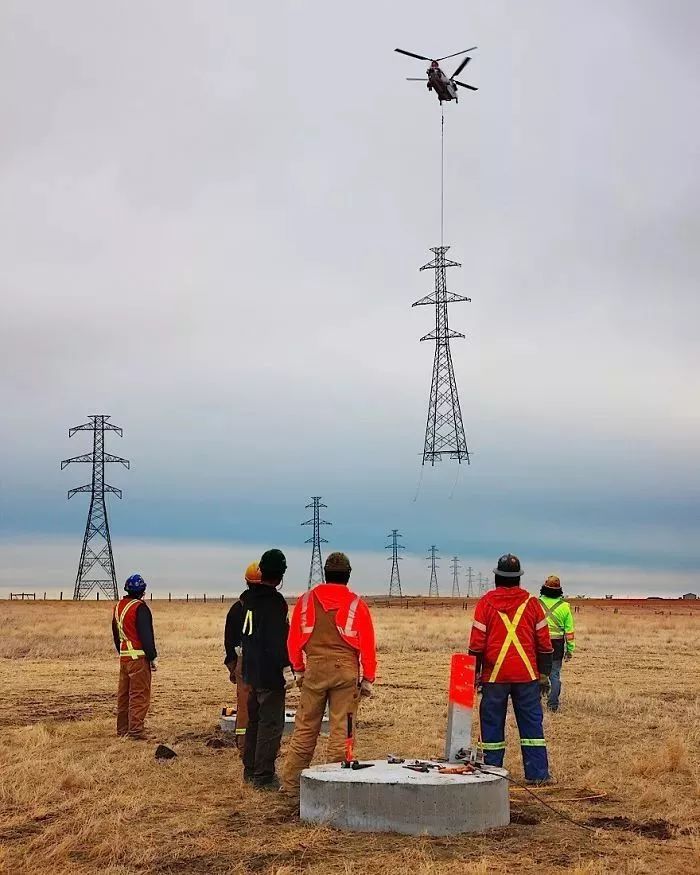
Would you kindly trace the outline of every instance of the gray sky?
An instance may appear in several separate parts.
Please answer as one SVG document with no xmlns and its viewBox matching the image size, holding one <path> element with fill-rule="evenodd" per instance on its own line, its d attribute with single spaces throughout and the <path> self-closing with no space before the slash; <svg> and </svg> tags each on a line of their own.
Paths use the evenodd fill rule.
<svg viewBox="0 0 700 875">
<path fill-rule="evenodd" d="M 15 550 L 28 539 L 65 538 L 76 554 L 64 570 L 72 578 L 87 507 L 83 496 L 66 503 L 64 491 L 85 481 L 85 470 L 58 471 L 58 461 L 89 449 L 80 435 L 68 442 L 67 429 L 94 413 L 109 413 L 126 434 L 108 447 L 134 464 L 109 473 L 126 498 L 111 505 L 115 538 L 240 545 L 301 545 L 307 495 L 326 496 L 335 547 L 380 552 L 387 530 L 400 526 L 418 555 L 433 542 L 449 553 L 489 557 L 513 548 L 534 561 L 693 574 L 700 521 L 698 326 L 699 211 L 697 3 L 644 2 L 442 3 L 439 17 L 422 2 L 338 4 L 298 4 L 4 2 L 0 8 L 0 335 L 3 468 L 0 483 L 0 533 L 15 574 L 43 574 L 31 549 Z M 451 324 L 468 335 L 452 349 L 473 465 L 456 480 L 454 464 L 427 471 L 416 495 L 433 349 L 417 340 L 432 328 L 430 310 L 409 305 L 430 290 L 430 276 L 416 272 L 439 241 L 439 107 L 421 84 L 405 82 L 426 65 L 392 53 L 395 46 L 440 55 L 478 44 L 465 78 L 481 88 L 446 108 L 446 241 L 463 268 L 450 273 L 451 288 L 473 300 L 451 308 Z"/>
</svg>

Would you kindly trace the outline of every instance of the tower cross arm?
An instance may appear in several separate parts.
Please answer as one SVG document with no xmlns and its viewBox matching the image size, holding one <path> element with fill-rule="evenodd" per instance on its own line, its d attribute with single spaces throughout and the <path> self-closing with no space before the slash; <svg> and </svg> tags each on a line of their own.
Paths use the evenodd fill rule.
<svg viewBox="0 0 700 875">
<path fill-rule="evenodd" d="M 119 457 L 109 453 L 103 452 L 103 458 L 104 462 L 117 463 L 122 464 L 125 468 L 130 469 L 130 461 L 126 459 Z"/>
<path fill-rule="evenodd" d="M 324 537 L 319 537 L 318 542 L 321 543 L 328 543 L 327 539 L 323 538 Z M 312 543 L 314 542 L 314 538 L 312 537 L 305 541 L 305 543 Z"/>
<path fill-rule="evenodd" d="M 92 463 L 94 460 L 94 453 L 87 453 L 61 461 L 61 471 L 67 466 L 72 463 Z"/>
<path fill-rule="evenodd" d="M 446 331 L 438 331 L 434 329 L 432 331 L 420 338 L 420 341 L 433 340 L 443 340 L 450 338 L 464 339 L 465 335 L 450 329 Z"/>
</svg>

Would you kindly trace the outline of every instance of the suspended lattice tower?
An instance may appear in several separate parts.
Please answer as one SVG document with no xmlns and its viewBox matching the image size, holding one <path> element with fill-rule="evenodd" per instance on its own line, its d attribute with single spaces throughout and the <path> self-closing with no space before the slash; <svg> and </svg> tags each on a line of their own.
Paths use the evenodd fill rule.
<svg viewBox="0 0 700 875">
<path fill-rule="evenodd" d="M 68 491 L 68 500 L 77 493 L 91 493 L 91 498 L 74 591 L 74 600 L 83 600 L 95 589 L 102 592 L 107 598 L 115 600 L 119 599 L 105 497 L 105 493 L 111 493 L 122 499 L 122 491 L 104 482 L 105 463 L 119 463 L 128 469 L 130 465 L 129 461 L 104 451 L 105 431 L 112 431 L 122 436 L 122 429 L 109 422 L 110 417 L 105 415 L 90 415 L 88 423 L 69 429 L 69 438 L 79 431 L 91 431 L 93 435 L 93 452 L 61 461 L 61 470 L 72 463 L 90 463 L 92 467 L 91 483 Z"/>
<path fill-rule="evenodd" d="M 449 329 L 448 312 L 448 303 L 468 301 L 472 299 L 447 291 L 446 269 L 450 267 L 461 267 L 460 263 L 445 258 L 449 246 L 431 247 L 435 257 L 432 261 L 422 266 L 420 270 L 435 270 L 434 292 L 415 302 L 412 306 L 435 305 L 435 329 L 421 338 L 421 341 L 434 340 L 436 344 L 423 454 L 423 465 L 427 462 L 433 465 L 445 457 L 469 464 L 470 460 L 461 412 L 449 341 L 453 338 L 464 338 L 464 334 Z"/>
</svg>

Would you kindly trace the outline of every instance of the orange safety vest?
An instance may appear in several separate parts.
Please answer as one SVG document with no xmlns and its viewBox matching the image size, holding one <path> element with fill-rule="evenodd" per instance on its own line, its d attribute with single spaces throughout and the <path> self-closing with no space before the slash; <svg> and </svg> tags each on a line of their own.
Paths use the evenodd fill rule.
<svg viewBox="0 0 700 875">
<path fill-rule="evenodd" d="M 128 597 L 124 597 L 115 607 L 114 618 L 118 632 L 120 643 L 120 657 L 129 657 L 135 660 L 146 655 L 138 635 L 136 621 L 136 613 L 139 605 L 142 604 L 142 600 Z"/>
</svg>

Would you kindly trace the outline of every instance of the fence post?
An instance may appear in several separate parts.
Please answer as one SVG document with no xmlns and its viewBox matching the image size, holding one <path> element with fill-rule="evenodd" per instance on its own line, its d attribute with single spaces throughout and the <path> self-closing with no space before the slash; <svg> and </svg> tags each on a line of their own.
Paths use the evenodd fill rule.
<svg viewBox="0 0 700 875">
<path fill-rule="evenodd" d="M 168 601 L 171 602 L 171 593 L 169 593 L 168 596 Z"/>
<path fill-rule="evenodd" d="M 100 594 L 99 591 L 96 594 L 96 600 L 99 601 Z"/>
<path fill-rule="evenodd" d="M 224 601 L 224 596 L 222 593 L 221 600 L 222 605 Z"/>
<path fill-rule="evenodd" d="M 204 592 L 203 601 L 206 605 L 206 593 L 205 594 Z"/>
<path fill-rule="evenodd" d="M 186 603 L 190 602 L 189 601 L 189 594 L 186 594 Z"/>
<path fill-rule="evenodd" d="M 59 600 L 62 601 L 63 599 L 63 592 L 61 591 L 60 593 Z"/>
<path fill-rule="evenodd" d="M 149 600 L 152 601 L 153 597 L 152 591 L 149 595 Z"/>
</svg>

